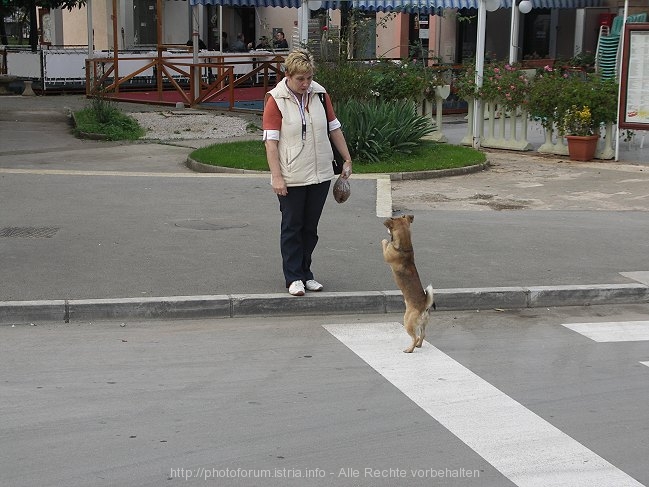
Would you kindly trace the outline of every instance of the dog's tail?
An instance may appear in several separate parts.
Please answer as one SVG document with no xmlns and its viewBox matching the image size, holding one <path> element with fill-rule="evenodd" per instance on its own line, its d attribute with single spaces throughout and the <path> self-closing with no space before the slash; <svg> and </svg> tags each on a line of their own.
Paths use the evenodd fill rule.
<svg viewBox="0 0 649 487">
<path fill-rule="evenodd" d="M 429 284 L 424 291 L 427 297 L 426 300 L 426 310 L 428 310 L 432 307 L 433 309 L 437 309 L 434 300 L 433 289 L 432 284 Z"/>
</svg>

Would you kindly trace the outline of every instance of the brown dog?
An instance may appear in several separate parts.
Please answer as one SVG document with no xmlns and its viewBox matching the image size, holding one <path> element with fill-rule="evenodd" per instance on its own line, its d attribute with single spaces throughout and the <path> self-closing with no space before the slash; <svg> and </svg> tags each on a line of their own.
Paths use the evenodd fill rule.
<svg viewBox="0 0 649 487">
<path fill-rule="evenodd" d="M 421 348 L 425 335 L 425 328 L 429 319 L 429 311 L 431 306 L 435 309 L 432 285 L 428 285 L 426 289 L 423 289 L 415 264 L 411 236 L 410 225 L 414 219 L 414 215 L 406 215 L 399 217 L 395 217 L 385 220 L 384 224 L 391 236 L 391 243 L 386 239 L 382 240 L 382 244 L 384 260 L 390 265 L 396 283 L 402 292 L 406 308 L 404 316 L 404 326 L 413 340 L 411 346 L 403 351 L 407 353 L 412 353 L 415 347 Z"/>
</svg>

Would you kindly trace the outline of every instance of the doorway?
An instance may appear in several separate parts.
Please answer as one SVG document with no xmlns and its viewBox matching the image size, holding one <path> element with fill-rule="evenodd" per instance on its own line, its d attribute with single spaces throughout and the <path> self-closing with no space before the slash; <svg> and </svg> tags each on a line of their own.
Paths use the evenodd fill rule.
<svg viewBox="0 0 649 487">
<path fill-rule="evenodd" d="M 157 45 L 157 21 L 156 0 L 133 0 L 134 40 L 134 45 L 148 45 L 153 46 Z"/>
<path fill-rule="evenodd" d="M 376 58 L 376 13 L 360 11 L 354 13 L 354 23 L 356 24 L 354 36 L 353 49 L 353 57 L 356 59 L 372 59 Z M 343 23 L 346 21 L 343 18 Z M 342 27 L 346 27 L 344 24 Z"/>
<path fill-rule="evenodd" d="M 551 13 L 550 9 L 535 9 L 524 16 L 523 59 L 543 59 L 549 57 L 550 49 L 551 23 Z"/>
<path fill-rule="evenodd" d="M 457 23 L 457 32 L 456 45 L 458 46 L 457 53 L 458 58 L 457 62 L 462 64 L 476 58 L 477 21 L 478 9 L 466 9 L 462 11 L 463 17 L 469 20 L 459 21 Z"/>
<path fill-rule="evenodd" d="M 429 56 L 429 20 L 430 16 L 427 14 L 409 14 L 408 59 L 421 59 L 426 63 Z"/>
<path fill-rule="evenodd" d="M 254 7 L 234 7 L 235 16 L 238 15 L 241 21 L 241 29 L 240 31 L 244 36 L 246 44 L 252 43 L 253 48 L 258 42 L 256 35 L 256 16 Z M 236 37 L 237 33 L 233 33 L 231 43 Z"/>
</svg>

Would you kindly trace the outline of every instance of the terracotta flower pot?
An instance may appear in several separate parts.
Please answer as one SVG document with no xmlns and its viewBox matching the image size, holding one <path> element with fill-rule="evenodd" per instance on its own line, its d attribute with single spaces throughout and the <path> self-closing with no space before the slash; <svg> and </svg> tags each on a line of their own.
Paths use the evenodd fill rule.
<svg viewBox="0 0 649 487">
<path fill-rule="evenodd" d="M 580 161 L 589 161 L 593 159 L 597 148 L 597 143 L 600 135 L 584 136 L 567 135 L 566 138 L 568 142 L 568 151 L 571 160 Z"/>
</svg>

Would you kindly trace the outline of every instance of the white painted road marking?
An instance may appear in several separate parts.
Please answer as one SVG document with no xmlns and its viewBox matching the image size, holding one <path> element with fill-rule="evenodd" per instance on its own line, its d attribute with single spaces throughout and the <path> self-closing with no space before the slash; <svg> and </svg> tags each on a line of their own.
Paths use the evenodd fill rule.
<svg viewBox="0 0 649 487">
<path fill-rule="evenodd" d="M 360 357 L 419 406 L 519 487 L 618 487 L 643 486 L 640 483 L 532 412 L 427 342 L 412 354 L 404 354 L 401 350 L 408 337 L 400 323 L 326 324 L 324 328 Z"/>
<path fill-rule="evenodd" d="M 637 281 L 646 285 L 649 285 L 649 271 L 636 271 L 632 272 L 620 272 L 620 274 L 624 276 Z"/>
<path fill-rule="evenodd" d="M 90 170 L 45 169 L 26 169 L 0 168 L 0 174 L 24 175 L 79 176 L 102 176 L 125 177 L 148 177 L 171 178 L 269 178 L 271 172 L 261 171 L 254 173 L 201 173 L 188 171 L 186 172 L 153 172 L 131 171 L 112 171 Z M 374 180 L 387 180 L 389 183 L 389 176 L 373 174 L 354 174 L 353 179 Z"/>
<path fill-rule="evenodd" d="M 563 324 L 563 326 L 583 335 L 597 342 L 615 342 L 638 341 L 645 341 L 649 340 L 649 321 L 623 321 L 619 322 L 579 323 L 573 323 Z"/>
<path fill-rule="evenodd" d="M 641 361 L 640 363 L 644 365 L 649 366 L 649 361 Z"/>
<path fill-rule="evenodd" d="M 381 218 L 386 217 L 392 217 L 392 204 L 391 181 L 389 175 L 384 177 L 377 177 L 377 183 L 376 212 L 376 216 Z"/>
</svg>

